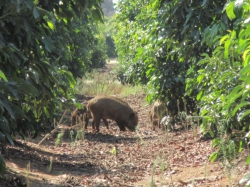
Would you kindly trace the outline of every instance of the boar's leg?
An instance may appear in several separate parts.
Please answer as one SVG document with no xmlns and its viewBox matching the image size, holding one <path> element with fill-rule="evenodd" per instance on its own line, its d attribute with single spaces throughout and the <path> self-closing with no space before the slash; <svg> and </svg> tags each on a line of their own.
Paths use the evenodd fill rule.
<svg viewBox="0 0 250 187">
<path fill-rule="evenodd" d="M 94 125 L 95 128 L 97 133 L 99 133 L 99 129 L 101 118 L 95 118 L 94 120 L 93 118 L 92 129 Z"/>
<path fill-rule="evenodd" d="M 120 131 L 125 131 L 126 129 L 125 130 L 125 125 L 124 121 L 120 120 L 117 120 L 116 122 L 119 127 Z"/>
<path fill-rule="evenodd" d="M 89 119 L 89 118 L 86 114 L 85 117 L 85 128 L 86 130 L 88 125 Z"/>
<path fill-rule="evenodd" d="M 95 130 L 95 119 L 93 119 L 92 124 L 92 130 Z"/>
<path fill-rule="evenodd" d="M 99 125 L 98 124 L 98 129 L 97 128 L 97 124 L 98 120 L 97 122 L 96 119 L 93 119 L 92 124 L 92 130 L 97 130 L 97 133 L 98 131 L 99 133 L 99 128 L 101 119 L 99 119 L 99 123 L 98 122 Z M 102 119 L 104 123 L 107 128 L 108 129 L 109 129 L 108 122 L 106 118 L 102 118 Z M 85 119 L 88 120 L 88 121 L 86 121 L 85 129 L 87 129 L 87 127 L 89 119 L 90 118 Z"/>
<path fill-rule="evenodd" d="M 102 119 L 104 123 L 107 128 L 108 129 L 109 129 L 108 122 L 106 118 L 102 118 Z"/>
</svg>

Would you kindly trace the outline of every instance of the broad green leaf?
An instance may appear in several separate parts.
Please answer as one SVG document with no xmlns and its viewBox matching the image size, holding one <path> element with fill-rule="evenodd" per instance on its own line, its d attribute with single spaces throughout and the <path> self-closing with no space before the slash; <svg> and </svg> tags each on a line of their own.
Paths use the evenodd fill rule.
<svg viewBox="0 0 250 187">
<path fill-rule="evenodd" d="M 79 29 L 75 29 L 74 31 L 76 34 L 80 32 L 80 30 Z"/>
<path fill-rule="evenodd" d="M 185 25 L 181 33 L 182 34 L 184 34 L 189 27 L 188 23 L 187 25 Z"/>
<path fill-rule="evenodd" d="M 46 36 L 43 36 L 42 41 L 45 46 L 46 50 L 50 52 L 52 52 L 55 48 L 54 43 L 53 45 L 53 41 L 50 37 Z"/>
<path fill-rule="evenodd" d="M 141 56 L 143 53 L 144 49 L 141 47 L 142 48 L 138 48 L 137 51 L 137 56 Z"/>
<path fill-rule="evenodd" d="M 1 117 L 0 120 L 1 124 L 0 122 L 0 130 L 3 132 L 10 133 L 10 130 L 8 121 L 3 117 Z"/>
<path fill-rule="evenodd" d="M 54 30 L 55 29 L 54 25 L 52 21 L 47 21 L 47 23 L 50 29 Z"/>
<path fill-rule="evenodd" d="M 226 70 L 226 71 L 222 73 L 220 77 L 218 78 L 218 82 L 228 80 L 228 78 L 232 73 L 232 71 L 230 70 Z"/>
<path fill-rule="evenodd" d="M 209 158 L 210 161 L 213 162 L 215 161 L 218 156 L 218 153 L 212 153 Z"/>
<path fill-rule="evenodd" d="M 227 59 L 228 59 L 229 55 L 230 48 L 231 42 L 231 40 L 227 40 L 224 45 L 225 50 L 224 51 L 224 58 Z"/>
<path fill-rule="evenodd" d="M 40 14 L 48 16 L 49 19 L 53 21 L 55 21 L 55 17 L 54 17 L 53 13 L 39 7 L 36 7 L 39 11 Z"/>
<path fill-rule="evenodd" d="M 205 6 L 207 4 L 207 0 L 203 0 L 202 4 L 201 5 L 201 6 Z"/>
<path fill-rule="evenodd" d="M 250 162 L 250 156 L 248 156 L 248 159 L 247 157 L 246 161 L 247 166 Z M 250 176 L 249 175 L 249 177 L 250 177 Z"/>
<path fill-rule="evenodd" d="M 212 138 L 214 138 L 215 137 L 214 132 L 211 128 L 210 128 L 209 132 Z"/>
<path fill-rule="evenodd" d="M 61 19 L 63 20 L 66 25 L 68 22 L 69 21 L 65 18 Z"/>
<path fill-rule="evenodd" d="M 101 9 L 92 9 L 91 11 L 93 18 L 97 21 L 101 21 L 103 24 L 103 11 L 102 13 Z"/>
<path fill-rule="evenodd" d="M 247 25 L 245 31 L 245 35 L 248 36 L 249 36 L 250 32 L 250 25 Z M 250 46 L 246 47 L 249 48 Z"/>
<path fill-rule="evenodd" d="M 226 4 L 226 12 L 230 20 L 234 20 L 232 19 L 236 18 L 236 16 L 234 12 L 234 2 L 228 2 L 230 3 Z"/>
<path fill-rule="evenodd" d="M 217 46 L 215 50 L 213 52 L 213 56 L 221 56 L 222 53 L 223 55 L 224 47 L 220 45 L 221 46 Z"/>
<path fill-rule="evenodd" d="M 2 176 L 3 177 L 5 176 L 3 174 L 7 173 L 6 172 L 6 165 L 3 157 L 2 156 L 1 154 L 0 157 L 0 173 Z"/>
<path fill-rule="evenodd" d="M 189 11 L 186 17 L 186 21 L 185 21 L 184 25 L 186 25 L 190 19 L 193 13 L 193 10 L 189 10 Z"/>
<path fill-rule="evenodd" d="M 236 0 L 234 6 L 234 11 L 237 17 L 240 18 L 242 16 L 243 10 L 243 0 Z"/>
<path fill-rule="evenodd" d="M 9 133 L 2 132 L 4 133 L 6 138 L 12 146 L 13 145 L 14 145 L 13 139 L 12 138 Z"/>
<path fill-rule="evenodd" d="M 5 136 L 0 130 L 0 141 L 1 143 L 5 143 Z"/>
<path fill-rule="evenodd" d="M 250 74 L 249 72 L 245 78 L 244 83 L 245 85 L 249 85 L 250 83 Z"/>
<path fill-rule="evenodd" d="M 75 86 L 75 80 L 71 72 L 67 71 L 66 70 L 67 78 L 68 82 L 69 81 L 71 89 L 72 88 L 76 87 Z"/>
<path fill-rule="evenodd" d="M 0 70 L 0 78 L 2 78 L 6 83 L 8 80 L 3 72 Z"/>
<path fill-rule="evenodd" d="M 245 101 L 243 102 L 242 102 L 235 107 L 232 113 L 232 116 L 234 116 L 237 111 L 241 108 L 248 105 L 250 106 L 250 102 Z"/>
<path fill-rule="evenodd" d="M 209 54 L 205 53 L 202 53 L 201 56 L 206 58 L 210 58 Z"/>
<path fill-rule="evenodd" d="M 189 68 L 187 72 L 187 75 L 189 75 L 189 74 L 194 72 L 194 66 L 193 66 Z"/>
<path fill-rule="evenodd" d="M 22 4 L 23 0 L 17 0 L 17 12 L 20 13 L 22 6 Z"/>
<path fill-rule="evenodd" d="M 14 104 L 12 104 L 12 109 L 15 114 L 16 117 L 17 115 L 21 117 L 21 118 L 25 118 L 25 113 L 22 108 L 21 108 L 18 106 Z"/>
<path fill-rule="evenodd" d="M 246 25 L 250 23 L 250 17 L 246 19 L 245 19 L 243 23 Z"/>
<path fill-rule="evenodd" d="M 203 91 L 200 91 L 196 98 L 198 100 L 200 100 L 202 95 L 203 95 Z"/>
<path fill-rule="evenodd" d="M 8 81 L 10 82 L 0 82 L 0 85 L 1 89 L 6 93 L 4 94 L 8 94 L 12 97 L 13 97 L 18 100 L 19 98 L 15 85 L 16 85 L 16 82 L 12 81 Z"/>
<path fill-rule="evenodd" d="M 231 104 L 235 103 L 237 99 L 241 97 L 243 94 L 244 90 L 240 90 L 237 94 L 232 94 L 232 91 L 228 97 L 228 101 L 226 106 L 224 106 L 228 108 L 232 105 Z M 233 92 L 235 91 L 237 90 L 233 90 Z"/>
<path fill-rule="evenodd" d="M 237 118 L 237 119 L 239 122 L 246 116 L 250 114 L 250 110 L 242 110 L 244 111 L 240 112 Z"/>
<path fill-rule="evenodd" d="M 30 9 L 32 9 L 33 5 L 34 5 L 33 0 L 23 0 L 26 6 Z"/>
<path fill-rule="evenodd" d="M 218 138 L 216 138 L 212 140 L 212 142 L 211 146 L 215 148 L 216 146 L 217 148 L 218 144 L 220 144 L 220 139 Z"/>
<path fill-rule="evenodd" d="M 240 73 L 240 79 L 244 81 L 246 79 L 242 78 L 246 76 L 245 75 L 250 73 L 250 64 L 249 64 L 243 68 L 239 73 Z"/>
<path fill-rule="evenodd" d="M 33 9 L 33 15 L 35 19 L 39 18 L 40 14 L 37 8 L 35 6 Z"/>
<path fill-rule="evenodd" d="M 236 31 L 234 30 L 232 30 L 230 34 L 230 40 L 232 41 L 236 36 Z"/>
<path fill-rule="evenodd" d="M 27 61 L 28 59 L 16 46 L 12 43 L 8 43 L 8 47 L 10 47 L 10 49 L 14 52 L 15 52 L 21 57 L 22 57 L 23 60 Z"/>
<path fill-rule="evenodd" d="M 14 114 L 11 108 L 9 100 L 5 97 L 3 98 L 1 98 L 0 103 L 0 105 L 1 103 L 8 112 L 13 119 L 15 118 L 14 115 Z"/>
<path fill-rule="evenodd" d="M 30 84 L 26 82 L 22 82 L 24 83 L 20 85 L 19 86 L 20 91 L 21 91 L 26 94 L 29 95 L 31 95 L 36 96 L 39 92 L 34 85 Z"/>
<path fill-rule="evenodd" d="M 218 25 L 216 24 L 215 23 L 212 27 L 211 32 L 211 36 L 212 38 L 217 35 L 218 29 Z"/>
<path fill-rule="evenodd" d="M 238 151 L 239 153 L 242 152 L 243 148 L 243 143 L 241 139 L 239 145 L 239 150 Z M 235 147 L 235 145 L 232 146 Z"/>
<path fill-rule="evenodd" d="M 250 61 L 250 55 L 247 55 L 244 61 L 243 62 L 243 67 L 246 67 Z"/>
<path fill-rule="evenodd" d="M 201 83 L 204 78 L 205 75 L 204 74 L 200 74 L 197 78 L 197 82 L 200 83 Z"/>
<path fill-rule="evenodd" d="M 220 40 L 220 45 L 224 43 L 223 42 L 227 39 L 228 39 L 228 37 L 230 36 L 227 35 L 223 36 Z"/>
<path fill-rule="evenodd" d="M 38 85 L 40 82 L 39 77 L 39 73 L 37 71 L 33 70 L 32 70 L 28 72 L 28 74 Z"/>
<path fill-rule="evenodd" d="M 246 49 L 248 50 L 245 50 L 242 57 L 243 57 L 243 60 L 245 60 L 247 55 L 250 51 L 250 49 Z"/>
</svg>

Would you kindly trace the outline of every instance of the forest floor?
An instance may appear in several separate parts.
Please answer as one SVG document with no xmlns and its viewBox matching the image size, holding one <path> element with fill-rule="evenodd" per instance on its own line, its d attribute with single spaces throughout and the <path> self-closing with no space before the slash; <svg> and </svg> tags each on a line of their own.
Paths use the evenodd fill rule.
<svg viewBox="0 0 250 187">
<path fill-rule="evenodd" d="M 123 98 L 134 110 L 138 112 L 139 120 L 139 126 L 138 131 L 134 132 L 126 131 L 121 133 L 118 127 L 113 121 L 109 121 L 110 129 L 108 129 L 102 124 L 100 128 L 100 134 L 93 133 L 90 124 L 85 132 L 70 127 L 70 112 L 67 112 L 63 119 L 61 124 L 57 126 L 57 130 L 54 132 L 39 145 L 38 144 L 44 137 L 44 135 L 34 139 L 29 138 L 25 140 L 17 138 L 15 142 L 15 146 L 8 146 L 4 156 L 8 169 L 6 176 L 6 180 L 0 180 L 0 186 L 37 187 L 76 187 L 80 186 L 93 187 L 115 186 L 120 187 L 159 187 L 196 186 L 213 187 L 239 186 L 238 182 L 244 175 L 250 171 L 248 166 L 245 165 L 245 155 L 243 155 L 235 161 L 232 165 L 226 164 L 222 164 L 218 161 L 214 163 L 210 163 L 208 159 L 211 153 L 215 151 L 211 146 L 211 140 L 201 141 L 199 139 L 201 135 L 198 129 L 181 130 L 176 132 L 165 132 L 160 129 L 152 130 L 150 123 L 148 113 L 151 107 L 146 103 L 144 94 L 137 94 Z M 78 100 L 83 101 L 90 99 L 84 96 L 79 96 Z M 56 147 L 59 133 L 63 133 L 61 140 Z"/>
</svg>

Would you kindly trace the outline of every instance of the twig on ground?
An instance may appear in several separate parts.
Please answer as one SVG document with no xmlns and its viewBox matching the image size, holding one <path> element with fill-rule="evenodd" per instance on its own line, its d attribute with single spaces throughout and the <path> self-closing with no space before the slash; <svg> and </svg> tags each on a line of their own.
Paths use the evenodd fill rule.
<svg viewBox="0 0 250 187">
<path fill-rule="evenodd" d="M 196 181 L 201 181 L 205 180 L 209 181 L 213 181 L 219 178 L 216 176 L 211 176 L 209 177 L 203 177 L 195 178 L 184 181 L 180 179 L 177 181 L 184 185 L 188 185 L 186 184 Z"/>
<path fill-rule="evenodd" d="M 40 145 L 46 140 L 44 139 L 46 139 L 56 132 L 58 129 L 58 127 L 56 128 L 49 133 L 45 135 L 45 137 L 37 144 Z M 58 124 L 60 124 L 67 111 L 67 109 L 66 109 L 60 120 Z"/>
</svg>

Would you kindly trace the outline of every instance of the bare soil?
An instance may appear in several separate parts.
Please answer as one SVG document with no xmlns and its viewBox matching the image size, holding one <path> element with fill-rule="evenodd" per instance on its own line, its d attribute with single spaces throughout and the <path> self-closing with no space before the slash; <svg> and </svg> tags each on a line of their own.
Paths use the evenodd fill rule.
<svg viewBox="0 0 250 187">
<path fill-rule="evenodd" d="M 173 132 L 165 132 L 160 129 L 152 130 L 149 120 L 148 113 L 150 108 L 144 100 L 145 95 L 140 94 L 122 98 L 133 108 L 138 112 L 139 118 L 139 127 L 137 132 L 120 132 L 118 126 L 113 122 L 109 120 L 110 129 L 108 129 L 102 124 L 100 128 L 100 134 L 93 133 L 90 125 L 84 134 L 84 138 L 80 139 L 76 139 L 79 129 L 74 129 L 70 127 L 70 116 L 69 111 L 65 116 L 63 121 L 55 132 L 42 143 L 38 145 L 45 135 L 39 137 L 35 139 L 28 138 L 26 141 L 18 137 L 15 142 L 15 146 L 8 146 L 4 157 L 9 171 L 6 175 L 6 180 L 0 179 L 0 186 L 7 187 L 13 186 L 44 187 L 59 187 L 63 186 L 68 187 L 106 187 L 110 186 L 119 187 L 145 187 L 150 186 L 155 187 L 162 186 L 166 187 L 187 186 L 200 186 L 209 187 L 216 186 L 220 187 L 231 186 L 239 186 L 238 182 L 244 174 L 249 173 L 249 167 L 245 165 L 245 157 L 243 156 L 235 161 L 234 168 L 227 165 L 222 165 L 220 162 L 210 163 L 208 159 L 212 152 L 211 141 L 199 141 L 200 135 L 199 131 L 192 129 Z M 56 140 L 60 132 L 64 132 L 61 143 L 55 147 Z M 80 97 L 79 100 L 86 100 L 86 97 Z"/>
</svg>

